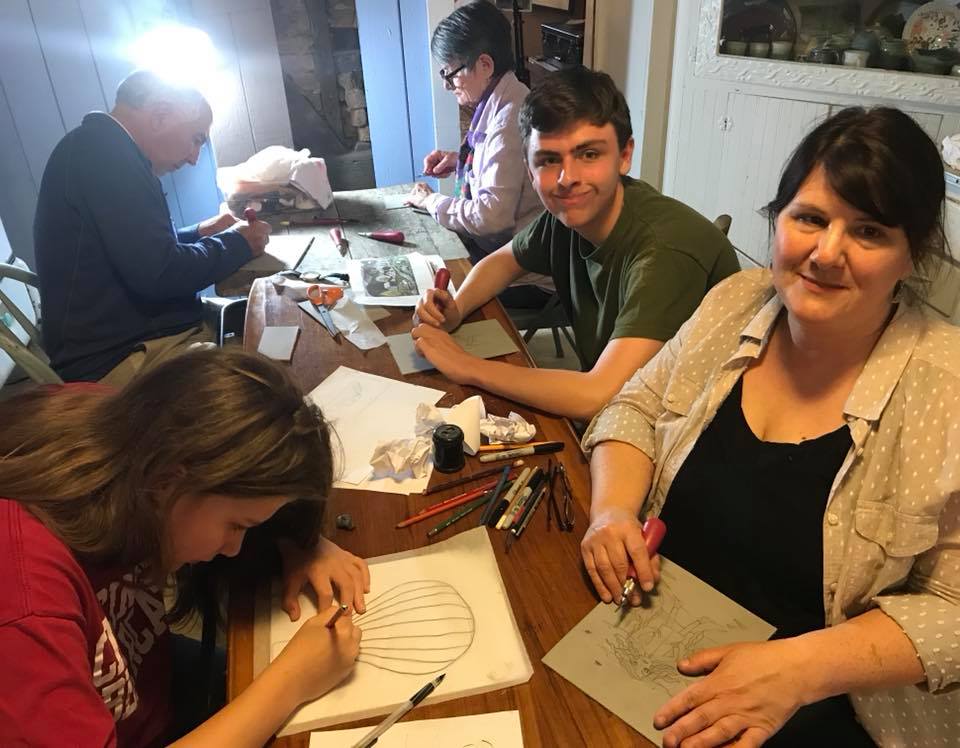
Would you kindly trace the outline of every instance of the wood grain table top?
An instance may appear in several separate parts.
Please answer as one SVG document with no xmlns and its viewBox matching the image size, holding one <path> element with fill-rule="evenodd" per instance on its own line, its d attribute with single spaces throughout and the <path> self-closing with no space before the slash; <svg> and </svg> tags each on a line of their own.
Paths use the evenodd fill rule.
<svg viewBox="0 0 960 748">
<path fill-rule="evenodd" d="M 617 717 L 541 663 L 541 657 L 597 604 L 580 559 L 579 543 L 586 528 L 589 503 L 589 470 L 574 431 L 566 420 L 540 412 L 476 389 L 453 384 L 436 370 L 401 377 L 387 346 L 363 352 L 344 339 L 339 344 L 319 325 L 265 279 L 256 280 L 250 294 L 244 336 L 245 349 L 255 351 L 265 325 L 300 325 L 301 331 L 290 367 L 293 376 L 306 394 L 341 365 L 447 392 L 438 405 L 447 407 L 475 394 L 482 394 L 488 411 L 501 416 L 515 410 L 537 426 L 537 439 L 564 441 L 565 449 L 558 454 L 528 457 L 525 464 L 546 466 L 548 458 L 559 459 L 567 471 L 574 496 L 574 532 L 561 532 L 554 523 L 548 531 L 546 509 L 542 507 L 518 542 L 505 552 L 506 533 L 488 530 L 516 620 L 535 672 L 529 683 L 444 703 L 419 707 L 408 719 L 438 718 L 514 709 L 520 710 L 525 746 L 647 746 L 652 745 Z M 403 495 L 336 489 L 328 499 L 323 534 L 352 553 L 365 558 L 411 549 L 443 540 L 476 524 L 467 518 L 428 540 L 425 533 L 448 514 L 402 529 L 394 529 L 398 520 L 465 489 L 456 487 L 428 495 Z M 230 595 L 228 641 L 228 698 L 235 698 L 254 678 L 254 592 L 249 584 L 233 584 Z M 469 320 L 498 319 L 510 333 L 521 350 L 503 359 L 518 366 L 534 366 L 520 338 L 498 301 L 490 302 L 470 316 Z M 395 309 L 377 324 L 387 335 L 410 331 L 412 324 L 410 309 Z M 309 732 L 277 739 L 274 745 L 302 748 L 309 744 Z M 455 284 L 461 283 L 470 266 L 467 260 L 447 261 Z M 353 532 L 334 528 L 334 517 L 349 511 L 357 527 Z M 486 466 L 470 456 L 461 474 L 468 475 Z M 380 717 L 336 726 L 342 728 L 378 724 Z M 431 485 L 459 476 L 433 473 Z"/>
</svg>

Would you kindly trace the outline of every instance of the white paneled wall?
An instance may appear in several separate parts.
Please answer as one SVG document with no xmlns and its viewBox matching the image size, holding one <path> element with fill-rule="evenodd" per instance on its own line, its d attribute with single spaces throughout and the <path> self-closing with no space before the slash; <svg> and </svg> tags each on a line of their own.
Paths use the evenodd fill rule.
<svg viewBox="0 0 960 748">
<path fill-rule="evenodd" d="M 258 151 L 270 145 L 294 146 L 274 25 L 269 0 L 192 0 L 193 23 L 209 35 L 225 63 L 223 89 L 220 96 L 212 94 L 215 116 L 211 137 L 219 165 L 233 165 L 245 160 Z"/>
</svg>

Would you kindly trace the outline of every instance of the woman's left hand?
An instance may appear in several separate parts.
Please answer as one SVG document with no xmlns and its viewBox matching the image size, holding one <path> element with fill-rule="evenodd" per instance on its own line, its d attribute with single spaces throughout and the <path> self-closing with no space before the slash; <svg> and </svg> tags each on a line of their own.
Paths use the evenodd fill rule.
<svg viewBox="0 0 960 748">
<path fill-rule="evenodd" d="M 369 568 L 364 560 L 344 550 L 326 538 L 322 538 L 312 551 L 303 551 L 288 541 L 279 543 L 283 564 L 283 585 L 281 606 L 293 622 L 298 620 L 301 612 L 298 597 L 300 592 L 308 581 L 313 587 L 318 597 L 318 610 L 324 611 L 331 605 L 335 591 L 338 600 L 359 613 L 365 612 L 364 593 L 368 593 L 370 586 Z"/>
<path fill-rule="evenodd" d="M 725 745 L 736 740 L 736 746 L 760 746 L 781 728 L 800 706 L 809 703 L 805 697 L 811 690 L 808 683 L 810 661 L 804 655 L 804 647 L 795 638 L 758 643 L 744 643 L 700 650 L 678 664 L 679 671 L 687 676 L 707 675 L 669 700 L 654 716 L 654 727 L 667 730 L 663 736 L 663 748 L 702 748 Z"/>
<path fill-rule="evenodd" d="M 419 208 L 422 208 L 427 198 L 433 191 L 428 184 L 417 182 L 411 190 L 406 199 L 406 205 Z"/>
</svg>

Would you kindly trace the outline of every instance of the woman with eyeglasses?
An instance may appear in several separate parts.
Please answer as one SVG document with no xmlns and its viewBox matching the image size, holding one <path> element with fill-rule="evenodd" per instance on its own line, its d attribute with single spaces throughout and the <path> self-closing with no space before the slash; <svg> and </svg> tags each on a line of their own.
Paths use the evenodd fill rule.
<svg viewBox="0 0 960 748">
<path fill-rule="evenodd" d="M 409 195 L 408 204 L 426 209 L 441 225 L 460 234 L 466 241 L 472 260 L 476 262 L 502 246 L 544 209 L 526 174 L 517 114 L 529 90 L 513 73 L 512 29 L 504 15 L 486 0 L 475 0 L 458 8 L 437 25 L 431 38 L 431 53 L 438 63 L 445 87 L 453 92 L 460 106 L 475 109 L 470 126 L 458 151 L 434 150 L 423 159 L 423 174 L 441 179 L 456 173 L 455 195 L 451 197 L 435 192 L 425 183 L 417 183 Z M 537 285 L 517 285 L 506 290 L 500 297 L 507 306 L 538 308 L 548 300 L 553 287 L 548 278 L 530 275 L 520 281 Z"/>
</svg>

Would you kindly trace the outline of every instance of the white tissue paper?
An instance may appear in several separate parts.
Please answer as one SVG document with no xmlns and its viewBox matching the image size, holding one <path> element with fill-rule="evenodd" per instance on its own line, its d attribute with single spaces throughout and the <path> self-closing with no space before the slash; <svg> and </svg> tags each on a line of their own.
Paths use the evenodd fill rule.
<svg viewBox="0 0 960 748">
<path fill-rule="evenodd" d="M 952 169 L 960 170 L 960 133 L 948 137 L 943 140 L 943 159 Z"/>
<path fill-rule="evenodd" d="M 481 419 L 485 416 L 485 405 L 479 395 L 473 396 L 450 408 L 437 408 L 426 403 L 421 403 L 418 407 L 415 431 L 418 436 L 432 437 L 433 430 L 438 426 L 445 423 L 456 425 L 464 432 L 464 452 L 470 455 L 475 455 L 479 449 L 481 439 L 480 426 Z"/>
<path fill-rule="evenodd" d="M 480 396 L 475 395 L 448 409 L 445 415 L 446 422 L 460 427 L 464 434 L 464 452 L 469 455 L 476 455 L 481 441 L 481 432 L 480 427 L 481 421 L 486 415 L 485 406 Z"/>
<path fill-rule="evenodd" d="M 413 439 L 399 439 L 378 443 L 370 459 L 370 464 L 374 471 L 373 478 L 378 479 L 389 477 L 400 480 L 412 477 L 421 478 L 427 475 L 432 454 L 432 440 L 425 437 L 420 437 Z"/>
<path fill-rule="evenodd" d="M 508 417 L 489 415 L 480 421 L 480 431 L 482 435 L 487 437 L 490 444 L 509 443 L 521 443 L 530 441 L 536 435 L 536 427 L 527 421 L 516 412 L 510 412 Z"/>
<path fill-rule="evenodd" d="M 374 323 L 374 319 L 380 319 L 389 315 L 386 311 L 372 307 L 364 307 L 354 302 L 349 291 L 346 296 L 342 299 L 330 310 L 332 319 L 335 325 L 348 340 L 362 350 L 371 350 L 387 343 L 387 338 Z"/>
<path fill-rule="evenodd" d="M 258 186 L 293 184 L 324 208 L 331 204 L 333 197 L 324 160 L 319 158 L 311 158 L 309 148 L 297 151 L 281 146 L 269 146 L 256 153 L 244 162 L 235 166 L 218 168 L 216 177 L 219 188 L 226 195 L 231 196 L 245 191 L 255 195 Z"/>
<path fill-rule="evenodd" d="M 419 437 L 432 437 L 433 430 L 438 426 L 445 423 L 444 416 L 439 409 L 428 403 L 420 403 L 417 407 L 415 429 L 415 434 Z"/>
</svg>

